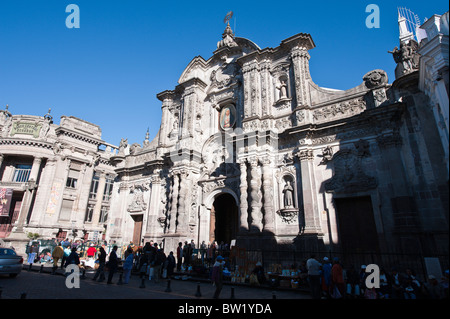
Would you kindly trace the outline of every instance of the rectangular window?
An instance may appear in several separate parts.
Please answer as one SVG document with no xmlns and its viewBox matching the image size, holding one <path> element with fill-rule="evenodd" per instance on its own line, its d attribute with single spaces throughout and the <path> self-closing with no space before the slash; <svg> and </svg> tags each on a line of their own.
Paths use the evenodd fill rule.
<svg viewBox="0 0 450 319">
<path fill-rule="evenodd" d="M 99 219 L 99 223 L 106 223 L 108 218 L 109 207 L 107 206 L 102 206 L 101 209 L 100 217 Z"/>
<path fill-rule="evenodd" d="M 69 171 L 68 177 L 66 183 L 66 187 L 72 188 L 76 188 L 77 187 L 77 183 L 79 176 L 79 171 L 71 169 Z"/>
<path fill-rule="evenodd" d="M 85 222 L 92 222 L 92 220 L 94 209 L 94 205 L 88 205 L 85 217 Z"/>
<path fill-rule="evenodd" d="M 62 220 L 66 220 L 66 221 L 70 220 L 71 215 L 74 201 L 73 200 L 63 199 L 61 208 L 60 215 L 59 219 Z"/>
<path fill-rule="evenodd" d="M 96 172 L 93 177 L 92 181 L 89 195 L 89 199 L 95 200 L 97 196 L 98 187 L 99 183 L 99 176 L 97 172 Z"/>
<path fill-rule="evenodd" d="M 103 201 L 109 203 L 110 200 L 112 195 L 114 179 L 110 176 L 107 176 L 106 179 L 105 188 L 103 196 Z"/>
</svg>

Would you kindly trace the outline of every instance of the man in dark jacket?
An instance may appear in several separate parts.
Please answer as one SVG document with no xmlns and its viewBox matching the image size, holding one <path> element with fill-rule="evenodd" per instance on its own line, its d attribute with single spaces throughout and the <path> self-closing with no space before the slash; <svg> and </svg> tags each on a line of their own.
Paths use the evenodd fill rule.
<svg viewBox="0 0 450 319">
<path fill-rule="evenodd" d="M 65 267 L 66 267 L 71 264 L 79 265 L 80 263 L 79 255 L 77 253 L 77 249 L 75 246 L 73 249 L 72 247 L 71 253 L 66 259 L 65 263 Z"/>
<path fill-rule="evenodd" d="M 119 261 L 116 252 L 118 248 L 117 246 L 114 246 L 109 256 L 109 260 L 107 264 L 107 266 L 109 269 L 108 279 L 107 284 L 112 284 L 112 279 L 115 272 L 117 271 Z"/>
<path fill-rule="evenodd" d="M 158 249 L 154 258 L 153 264 L 154 272 L 153 276 L 155 280 L 156 283 L 158 283 L 160 278 L 162 266 L 164 262 L 166 259 L 166 257 L 164 253 L 160 248 L 159 251 Z"/>
<path fill-rule="evenodd" d="M 99 250 L 98 260 L 99 266 L 94 276 L 93 281 L 97 281 L 96 280 L 100 275 L 99 282 L 105 281 L 104 280 L 105 278 L 104 271 L 106 260 L 106 252 L 102 246 Z"/>
</svg>

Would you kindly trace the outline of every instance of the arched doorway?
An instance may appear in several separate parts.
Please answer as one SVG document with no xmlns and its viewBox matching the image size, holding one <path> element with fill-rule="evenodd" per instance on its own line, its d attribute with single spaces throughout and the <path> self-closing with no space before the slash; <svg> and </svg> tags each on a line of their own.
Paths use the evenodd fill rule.
<svg viewBox="0 0 450 319">
<path fill-rule="evenodd" d="M 231 194 L 227 193 L 222 193 L 216 197 L 213 204 L 211 208 L 210 225 L 210 234 L 209 238 L 210 242 L 216 241 L 220 244 L 222 242 L 230 244 L 232 239 L 236 239 L 238 228 L 238 207 L 236 202 L 234 198 Z"/>
</svg>

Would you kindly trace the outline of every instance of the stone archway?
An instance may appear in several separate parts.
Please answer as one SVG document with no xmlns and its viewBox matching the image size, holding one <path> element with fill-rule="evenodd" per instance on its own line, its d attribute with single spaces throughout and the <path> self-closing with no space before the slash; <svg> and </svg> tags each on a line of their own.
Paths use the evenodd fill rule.
<svg viewBox="0 0 450 319">
<path fill-rule="evenodd" d="M 216 241 L 220 244 L 222 242 L 230 244 L 232 239 L 236 239 L 238 230 L 238 224 L 239 220 L 237 203 L 235 199 L 231 194 L 225 192 L 217 195 L 214 199 L 210 212 L 210 224 L 209 241 L 212 242 Z"/>
</svg>

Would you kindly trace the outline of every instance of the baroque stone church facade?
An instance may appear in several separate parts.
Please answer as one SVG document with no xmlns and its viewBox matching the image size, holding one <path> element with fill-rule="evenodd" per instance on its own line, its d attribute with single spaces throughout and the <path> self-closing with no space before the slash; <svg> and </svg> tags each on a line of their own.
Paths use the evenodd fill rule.
<svg viewBox="0 0 450 319">
<path fill-rule="evenodd" d="M 168 251 L 174 250 L 180 241 L 235 243 L 248 249 L 274 249 L 282 245 L 293 245 L 304 250 L 338 249 L 349 252 L 398 250 L 403 252 L 448 251 L 448 175 L 441 146 L 427 97 L 417 89 L 418 78 L 417 49 L 413 40 L 403 40 L 401 48 L 391 52 L 398 64 L 395 83 L 389 84 L 386 72 L 378 69 L 367 72 L 358 86 L 345 91 L 322 88 L 315 84 L 309 72 L 310 50 L 316 46 L 309 34 L 300 33 L 282 41 L 278 47 L 261 49 L 250 40 L 235 36 L 228 24 L 213 54 L 207 61 L 201 55 L 194 58 L 181 75 L 175 88 L 156 95 L 162 104 L 162 119 L 158 135 L 151 141 L 147 137 L 142 146 L 138 144 L 129 145 L 123 139 L 117 155 L 111 158 L 118 174 L 112 198 L 107 238 L 121 242 L 153 240 L 163 242 Z M 415 54 L 406 55 L 406 47 Z"/>
<path fill-rule="evenodd" d="M 152 240 L 163 243 L 167 253 L 184 241 L 230 243 L 249 249 L 275 249 L 287 246 L 306 251 L 381 252 L 392 251 L 429 253 L 434 252 L 448 253 L 448 145 L 442 142 L 444 134 L 437 124 L 433 110 L 446 110 L 448 139 L 448 25 L 447 21 L 446 48 L 444 38 L 441 51 L 447 54 L 439 64 L 444 74 L 440 93 L 447 91 L 447 106 L 419 90 L 419 79 L 428 89 L 427 75 L 436 65 L 426 59 L 427 73 L 423 75 L 419 46 L 411 36 L 400 35 L 400 46 L 390 51 L 397 65 L 395 82 L 389 84 L 386 72 L 378 69 L 369 71 L 361 78 L 361 84 L 345 91 L 323 88 L 314 83 L 309 71 L 310 51 L 316 46 L 310 34 L 300 33 L 282 41 L 277 47 L 262 49 L 250 40 L 235 36 L 228 24 L 211 58 L 195 57 L 180 76 L 177 87 L 156 94 L 162 105 L 161 125 L 156 137 L 150 142 L 148 133 L 142 145 L 122 140 L 118 147 L 104 142 L 98 126 L 73 117 L 63 117 L 59 125 L 53 124 L 51 116 L 38 117 L 11 115 L 7 109 L 0 111 L 0 188 L 12 192 L 12 207 L 8 210 L 0 210 L 0 238 L 13 243 L 27 240 L 24 232 L 36 232 L 43 238 L 63 238 L 114 241 L 119 244 L 140 243 Z M 429 50 L 434 42 L 430 39 L 425 49 Z"/>
</svg>

